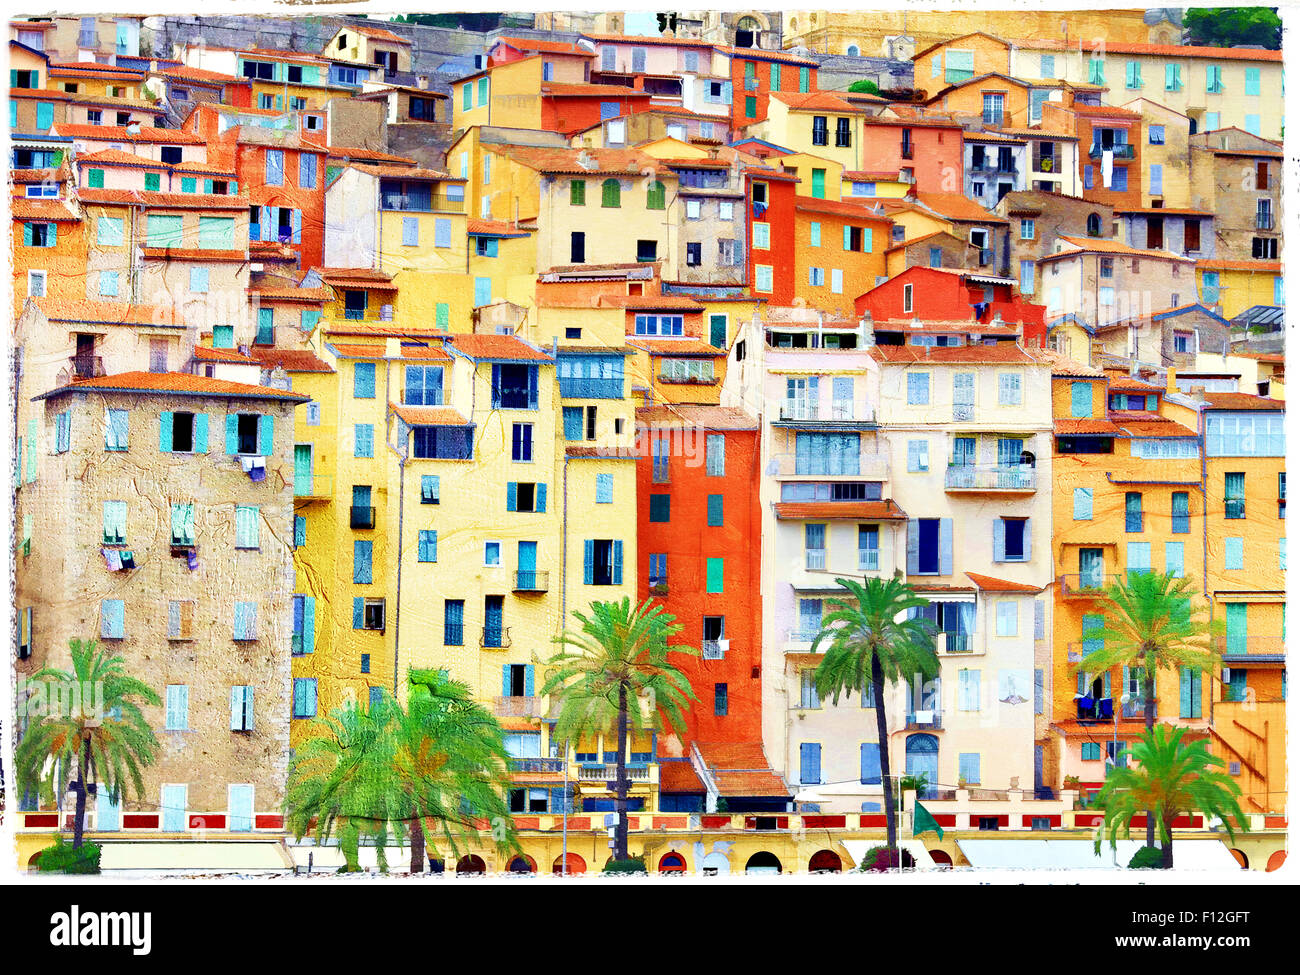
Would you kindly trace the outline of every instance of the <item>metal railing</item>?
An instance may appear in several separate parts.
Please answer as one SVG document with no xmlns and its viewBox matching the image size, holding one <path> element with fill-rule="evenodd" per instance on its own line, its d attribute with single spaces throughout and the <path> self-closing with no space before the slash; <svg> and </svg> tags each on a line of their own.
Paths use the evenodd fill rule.
<svg viewBox="0 0 1300 975">
<path fill-rule="evenodd" d="M 509 761 L 510 771 L 516 773 L 548 774 L 559 775 L 563 774 L 566 762 L 565 758 L 553 758 L 531 757 L 519 758 L 511 757 Z M 516 715 L 500 715 L 504 716 L 518 716 Z"/>
<path fill-rule="evenodd" d="M 949 465 L 945 473 L 945 489 L 956 490 L 1001 490 L 1036 491 L 1036 469 L 1028 464 L 1008 465 Z"/>
<path fill-rule="evenodd" d="M 1086 575 L 1074 574 L 1064 574 L 1059 577 L 1060 594 L 1064 596 L 1083 596 L 1092 597 L 1104 594 L 1105 589 L 1118 583 L 1120 578 L 1119 574 L 1097 573 L 1090 573 Z"/>
<path fill-rule="evenodd" d="M 798 628 L 791 629 L 787 631 L 787 643 L 803 643 L 808 644 L 812 643 L 820 632 L 820 626 L 812 629 Z"/>
<path fill-rule="evenodd" d="M 914 147 L 912 143 L 900 143 L 900 158 L 909 160 L 914 158 Z"/>
<path fill-rule="evenodd" d="M 480 644 L 481 648 L 491 648 L 496 649 L 507 648 L 511 646 L 510 627 L 494 626 L 486 626 L 482 628 Z"/>
<path fill-rule="evenodd" d="M 350 529 L 373 529 L 375 525 L 375 515 L 376 509 L 372 506 L 363 506 L 351 505 L 350 510 Z"/>
<path fill-rule="evenodd" d="M 540 717 L 542 713 L 542 698 L 534 696 L 502 696 L 494 698 L 494 714 L 499 717 Z"/>
<path fill-rule="evenodd" d="M 1255 224 L 1256 229 L 1265 230 L 1273 230 L 1275 224 L 1274 215 L 1271 213 L 1256 213 Z"/>
<path fill-rule="evenodd" d="M 513 573 L 513 590 L 525 592 L 544 592 L 549 590 L 549 570 L 519 570 Z"/>
<path fill-rule="evenodd" d="M 805 567 L 809 570 L 824 570 L 826 563 L 826 550 L 822 548 L 820 549 L 805 549 Z"/>
<path fill-rule="evenodd" d="M 942 729 L 942 714 L 938 709 L 929 711 L 920 710 L 908 713 L 905 718 L 905 725 L 907 730 L 926 729 Z"/>
<path fill-rule="evenodd" d="M 942 631 L 935 636 L 936 652 L 946 654 L 969 654 L 974 652 L 973 638 L 970 634 Z"/>
<path fill-rule="evenodd" d="M 724 659 L 726 653 L 729 648 L 729 640 L 723 639 L 715 640 L 703 640 L 701 643 L 701 657 L 705 660 L 719 660 Z"/>
<path fill-rule="evenodd" d="M 1225 508 L 1224 515 L 1225 519 L 1244 519 L 1246 502 L 1244 498 L 1225 498 L 1224 502 Z"/>
<path fill-rule="evenodd" d="M 834 405 L 827 411 L 822 411 L 816 404 L 782 405 L 779 412 L 779 419 L 783 422 L 851 422 L 874 423 L 876 418 L 873 409 L 856 409 L 841 402 Z"/>
<path fill-rule="evenodd" d="M 863 453 L 856 456 L 857 463 L 856 470 L 848 471 L 842 470 L 838 471 L 828 470 L 831 458 L 814 458 L 807 456 L 801 457 L 795 453 L 775 454 L 777 465 L 777 476 L 813 476 L 832 479 L 847 477 L 861 477 L 883 479 L 889 476 L 890 463 L 888 454 L 873 454 Z"/>
<path fill-rule="evenodd" d="M 559 383 L 561 398 L 581 398 L 618 399 L 622 397 L 624 382 L 622 378 L 561 377 Z"/>
<path fill-rule="evenodd" d="M 1089 150 L 1089 158 L 1097 159 L 1102 157 L 1107 148 L 1113 153 L 1113 158 L 1129 160 L 1135 158 L 1135 148 L 1133 144 L 1128 143 L 1116 144 L 1110 147 L 1104 147 L 1100 144 L 1094 143 Z"/>
<path fill-rule="evenodd" d="M 84 379 L 100 377 L 106 375 L 103 365 L 102 357 L 94 355 L 78 354 L 73 356 L 69 360 L 72 366 L 73 374 L 76 379 Z"/>
<path fill-rule="evenodd" d="M 952 414 L 954 421 L 972 421 L 975 417 L 975 409 L 974 404 L 970 404 L 954 403 Z"/>
</svg>

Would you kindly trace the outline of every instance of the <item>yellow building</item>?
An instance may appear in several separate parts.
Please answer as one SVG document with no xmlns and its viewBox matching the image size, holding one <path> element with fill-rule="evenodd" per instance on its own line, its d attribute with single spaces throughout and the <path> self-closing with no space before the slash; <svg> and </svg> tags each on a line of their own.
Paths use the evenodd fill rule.
<svg viewBox="0 0 1300 975">
<path fill-rule="evenodd" d="M 1153 206 L 1157 200 L 1162 209 L 1185 208 L 1191 205 L 1189 139 L 1191 122 L 1188 117 L 1152 98 L 1142 97 L 1124 103 L 1119 107 L 1143 115 L 1140 130 L 1133 134 L 1142 139 L 1142 198 L 1144 206 Z"/>
<path fill-rule="evenodd" d="M 838 164 L 842 171 L 857 171 L 865 168 L 864 128 L 862 121 L 869 113 L 864 109 L 852 104 L 839 94 L 830 92 L 773 92 L 769 101 L 767 118 L 746 127 L 746 134 L 775 144 L 798 154 L 826 159 Z"/>
<path fill-rule="evenodd" d="M 1216 307 L 1224 318 L 1231 320 L 1255 305 L 1268 305 L 1281 306 L 1283 302 L 1282 264 L 1277 261 L 1253 260 L 1205 259 L 1196 261 L 1196 279 L 1201 302 L 1210 307 Z"/>
</svg>

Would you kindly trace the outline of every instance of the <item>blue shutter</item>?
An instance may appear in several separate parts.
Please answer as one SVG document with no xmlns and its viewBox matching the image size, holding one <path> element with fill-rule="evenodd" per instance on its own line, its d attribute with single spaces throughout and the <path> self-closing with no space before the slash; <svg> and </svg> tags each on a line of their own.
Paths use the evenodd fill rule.
<svg viewBox="0 0 1300 975">
<path fill-rule="evenodd" d="M 622 585 L 623 581 L 623 542 L 620 540 L 614 540 L 612 544 L 612 585 Z"/>
<path fill-rule="evenodd" d="M 163 411 L 160 416 L 160 433 L 159 448 L 161 452 L 171 452 L 173 441 L 173 415 L 171 411 Z"/>
<path fill-rule="evenodd" d="M 584 584 L 591 585 L 594 580 L 594 539 L 588 539 L 584 541 Z"/>
<path fill-rule="evenodd" d="M 1023 525 L 1022 544 L 1023 560 L 1027 562 L 1032 561 L 1031 518 L 1025 518 Z"/>
<path fill-rule="evenodd" d="M 882 779 L 880 756 L 880 746 L 878 742 L 862 743 L 860 757 L 861 771 L 860 784 L 880 784 Z"/>
<path fill-rule="evenodd" d="M 292 238 L 291 242 L 297 244 L 301 243 L 302 215 L 300 210 L 296 209 L 292 211 L 291 223 L 292 231 Z"/>
<path fill-rule="evenodd" d="M 507 511 L 517 511 L 517 482 L 507 482 Z"/>
<path fill-rule="evenodd" d="M 1092 520 L 1092 504 L 1093 500 L 1092 489 L 1086 488 L 1075 488 L 1074 493 L 1074 511 L 1073 516 L 1074 520 Z"/>
<path fill-rule="evenodd" d="M 909 519 L 907 530 L 907 571 L 909 575 L 919 574 L 919 519 Z"/>
<path fill-rule="evenodd" d="M 1000 517 L 993 518 L 993 561 L 998 562 L 1002 562 L 1006 560 L 1005 555 L 1005 521 Z"/>
<path fill-rule="evenodd" d="M 507 664 L 502 666 L 502 697 L 509 697 L 511 689 L 511 666 Z"/>
<path fill-rule="evenodd" d="M 315 597 L 305 595 L 302 599 L 302 610 L 303 614 L 302 627 L 302 641 L 301 652 L 305 654 L 312 653 L 314 649 L 315 625 Z"/>
<path fill-rule="evenodd" d="M 525 665 L 524 676 L 524 692 L 525 696 L 530 697 L 534 696 L 534 665 Z"/>
<path fill-rule="evenodd" d="M 820 758 L 821 746 L 817 743 L 800 743 L 800 784 L 820 784 Z"/>
<path fill-rule="evenodd" d="M 546 483 L 538 483 L 535 487 L 535 510 L 540 513 L 546 512 Z"/>
<path fill-rule="evenodd" d="M 352 629 L 362 629 L 364 625 L 364 597 L 354 597 L 353 602 L 353 618 Z"/>
<path fill-rule="evenodd" d="M 372 580 L 372 544 L 370 540 L 354 540 L 354 577 L 353 582 L 357 584 L 370 584 Z"/>
<path fill-rule="evenodd" d="M 952 518 L 940 519 L 940 569 L 939 574 L 943 576 L 951 576 L 953 571 L 953 545 Z"/>
<path fill-rule="evenodd" d="M 402 244 L 408 246 L 413 246 L 418 245 L 418 218 L 409 216 L 402 218 Z"/>
<path fill-rule="evenodd" d="M 270 456 L 273 452 L 273 439 L 274 417 L 270 415 L 261 415 L 258 422 L 259 432 L 259 440 L 258 453 L 264 456 Z"/>
<path fill-rule="evenodd" d="M 194 419 L 194 435 L 193 448 L 195 453 L 207 454 L 209 447 L 209 416 L 204 413 L 197 413 Z"/>
<path fill-rule="evenodd" d="M 225 430 L 225 450 L 228 455 L 233 455 L 238 453 L 238 414 L 231 413 L 226 415 Z"/>
</svg>

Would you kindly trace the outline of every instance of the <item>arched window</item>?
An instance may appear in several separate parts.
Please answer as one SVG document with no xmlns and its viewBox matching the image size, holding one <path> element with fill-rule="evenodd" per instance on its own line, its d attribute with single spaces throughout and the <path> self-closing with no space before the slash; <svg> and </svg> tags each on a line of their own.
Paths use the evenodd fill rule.
<svg viewBox="0 0 1300 975">
<path fill-rule="evenodd" d="M 476 855 L 470 854 L 461 857 L 458 861 L 456 867 L 456 871 L 457 875 L 466 874 L 482 874 L 486 872 L 486 865 L 482 858 Z"/>
<path fill-rule="evenodd" d="M 684 858 L 680 854 L 671 852 L 665 854 L 659 862 L 658 869 L 659 873 L 667 873 L 671 874 L 684 873 L 686 869 Z"/>
<path fill-rule="evenodd" d="M 1088 236 L 1093 237 L 1101 237 L 1101 221 L 1100 216 L 1096 213 L 1091 213 L 1087 218 L 1086 231 Z"/>
<path fill-rule="evenodd" d="M 761 851 L 751 856 L 746 864 L 745 873 L 777 874 L 781 873 L 781 865 L 779 859 L 772 853 L 765 851 Z"/>
<path fill-rule="evenodd" d="M 525 855 L 516 855 L 510 862 L 507 868 L 508 872 L 513 873 L 536 873 L 536 866 L 532 858 Z"/>
<path fill-rule="evenodd" d="M 856 57 L 860 55 L 860 50 L 859 46 L 855 44 L 852 44 L 847 46 L 846 52 L 847 56 Z"/>
<path fill-rule="evenodd" d="M 602 207 L 611 208 L 617 208 L 621 206 L 621 189 L 619 179 L 611 178 L 605 180 L 602 184 Z"/>
<path fill-rule="evenodd" d="M 840 857 L 832 851 L 823 849 L 814 854 L 811 858 L 809 864 L 809 871 L 816 873 L 826 872 L 839 873 L 842 869 L 842 863 Z"/>
<path fill-rule="evenodd" d="M 578 854 L 570 851 L 567 855 L 567 868 L 566 864 L 566 857 L 562 855 L 555 859 L 552 869 L 553 873 L 558 875 L 564 873 L 570 876 L 582 874 L 586 872 L 585 860 Z"/>
<path fill-rule="evenodd" d="M 655 180 L 649 186 L 647 190 L 647 209 L 654 210 L 665 210 L 665 189 L 664 185 L 661 181 Z"/>
</svg>

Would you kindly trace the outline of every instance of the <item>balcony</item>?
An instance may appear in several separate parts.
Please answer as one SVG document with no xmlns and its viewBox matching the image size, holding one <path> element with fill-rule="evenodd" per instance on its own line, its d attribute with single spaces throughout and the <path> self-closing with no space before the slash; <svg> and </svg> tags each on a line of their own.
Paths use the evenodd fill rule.
<svg viewBox="0 0 1300 975">
<path fill-rule="evenodd" d="M 942 730 L 942 718 L 940 710 L 917 710 L 906 714 L 905 723 L 906 730 Z"/>
<path fill-rule="evenodd" d="M 1245 508 L 1246 503 L 1244 498 L 1225 498 L 1224 503 L 1224 515 L 1225 519 L 1243 519 L 1246 517 Z"/>
<path fill-rule="evenodd" d="M 1256 636 L 1234 637 L 1220 636 L 1218 640 L 1218 648 L 1222 654 L 1225 662 L 1245 663 L 1254 662 L 1283 662 L 1285 658 L 1285 638 L 1281 636 Z"/>
<path fill-rule="evenodd" d="M 1003 493 L 1026 493 L 1036 491 L 1036 469 L 1030 465 L 949 465 L 945 473 L 944 491 L 960 491 Z"/>
<path fill-rule="evenodd" d="M 520 570 L 513 573 L 513 581 L 512 590 L 516 592 L 533 593 L 539 593 L 549 591 L 549 571 Z"/>
<path fill-rule="evenodd" d="M 914 158 L 914 147 L 912 143 L 908 142 L 903 142 L 900 146 L 900 158 L 907 160 L 910 160 Z"/>
<path fill-rule="evenodd" d="M 944 655 L 967 655 L 975 653 L 972 635 L 965 633 L 943 631 L 935 635 L 935 648 L 937 653 Z"/>
<path fill-rule="evenodd" d="M 805 568 L 809 570 L 820 571 L 825 569 L 826 563 L 826 550 L 823 548 L 819 549 L 805 549 Z"/>
<path fill-rule="evenodd" d="M 820 479 L 852 477 L 862 477 L 870 479 L 881 480 L 888 478 L 890 466 L 888 454 L 869 454 L 865 453 L 856 455 L 856 470 L 831 470 L 830 458 L 819 458 L 815 459 L 790 453 L 774 455 L 777 467 L 777 477 L 815 477 Z M 843 463 L 850 458 L 841 458 L 840 467 L 852 467 L 852 463 Z"/>
<path fill-rule="evenodd" d="M 508 759 L 510 771 L 516 774 L 550 775 L 563 776 L 566 759 L 562 758 L 545 758 L 537 757 L 515 758 Z M 504 716 L 518 716 L 516 715 L 500 715 Z"/>
<path fill-rule="evenodd" d="M 776 423 L 797 426 L 810 426 L 846 427 L 858 429 L 872 429 L 877 425 L 874 410 L 856 409 L 852 406 L 841 403 L 832 405 L 830 411 L 822 411 L 815 405 L 792 403 L 786 402 L 780 409 Z"/>
<path fill-rule="evenodd" d="M 78 380 L 102 377 L 106 375 L 103 365 L 102 357 L 93 355 L 78 354 L 71 357 L 69 361 L 72 368 L 74 379 Z"/>
<path fill-rule="evenodd" d="M 376 509 L 372 506 L 363 506 L 351 505 L 350 510 L 350 528 L 355 529 L 373 529 L 375 525 Z"/>
<path fill-rule="evenodd" d="M 1106 588 L 1119 583 L 1120 576 L 1116 574 L 1091 573 L 1086 575 L 1074 574 L 1066 574 L 1059 577 L 1059 591 L 1062 598 L 1074 598 L 1095 599 L 1104 597 Z"/>
<path fill-rule="evenodd" d="M 729 649 L 729 640 L 725 639 L 718 639 L 716 640 L 703 640 L 701 643 L 701 657 L 705 660 L 723 660 Z"/>
<path fill-rule="evenodd" d="M 1108 148 L 1113 154 L 1113 158 L 1119 160 L 1130 160 L 1135 158 L 1135 148 L 1133 144 L 1125 143 L 1116 144 L 1108 147 L 1095 143 L 1089 148 L 1089 158 L 1100 159 Z"/>
<path fill-rule="evenodd" d="M 973 421 L 975 418 L 975 411 L 974 404 L 964 403 L 954 403 L 952 415 L 954 421 L 962 422 Z"/>
<path fill-rule="evenodd" d="M 575 399 L 622 399 L 624 380 L 620 378 L 585 378 L 563 377 L 559 379 L 560 398 Z"/>
<path fill-rule="evenodd" d="M 510 628 L 499 626 L 484 626 L 481 631 L 480 647 L 487 649 L 502 649 L 511 647 Z"/>
<path fill-rule="evenodd" d="M 617 765 L 613 763 L 583 764 L 578 767 L 577 778 L 581 781 L 613 781 L 617 773 Z M 653 778 L 650 766 L 645 764 L 629 764 L 625 766 L 626 777 L 633 782 L 650 782 Z"/>
<path fill-rule="evenodd" d="M 304 476 L 295 475 L 294 484 L 294 495 L 296 500 L 304 501 L 317 500 L 329 500 L 333 497 L 334 475 L 308 474 Z"/>
<path fill-rule="evenodd" d="M 820 627 L 814 629 L 798 628 L 787 631 L 787 653 L 811 653 L 811 645 L 820 632 Z"/>
<path fill-rule="evenodd" d="M 494 698 L 493 714 L 498 717 L 542 717 L 542 698 L 535 696 L 503 696 Z"/>
<path fill-rule="evenodd" d="M 1275 223 L 1274 217 L 1272 213 L 1257 213 L 1255 220 L 1255 228 L 1259 230 L 1273 230 Z"/>
</svg>

